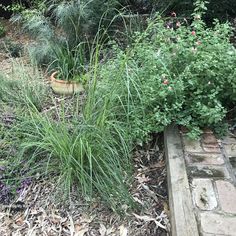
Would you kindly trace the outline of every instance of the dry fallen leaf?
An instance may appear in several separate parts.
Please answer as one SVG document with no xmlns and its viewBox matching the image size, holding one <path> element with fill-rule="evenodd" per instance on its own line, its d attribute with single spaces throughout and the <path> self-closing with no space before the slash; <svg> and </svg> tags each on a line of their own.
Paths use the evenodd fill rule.
<svg viewBox="0 0 236 236">
<path fill-rule="evenodd" d="M 100 236 L 105 236 L 107 231 L 107 230 L 104 224 L 100 224 L 100 226 L 99 230 Z"/>
<path fill-rule="evenodd" d="M 84 236 L 85 233 L 88 232 L 89 228 L 87 227 L 89 226 L 83 225 L 82 226 L 77 224 L 76 226 L 75 224 L 75 232 L 74 236 Z"/>
<path fill-rule="evenodd" d="M 123 225 L 122 224 L 119 228 L 120 230 L 120 236 L 127 236 L 128 234 L 128 229 Z"/>
<path fill-rule="evenodd" d="M 155 224 L 159 227 L 163 229 L 166 229 L 166 227 L 154 218 L 146 215 L 144 216 L 140 216 L 134 213 L 133 214 L 137 219 L 147 222 L 153 222 L 151 221 L 155 222 Z"/>
<path fill-rule="evenodd" d="M 144 174 L 140 175 L 142 176 L 138 175 L 135 177 L 138 181 L 140 184 L 150 181 L 150 178 L 145 176 Z"/>
</svg>

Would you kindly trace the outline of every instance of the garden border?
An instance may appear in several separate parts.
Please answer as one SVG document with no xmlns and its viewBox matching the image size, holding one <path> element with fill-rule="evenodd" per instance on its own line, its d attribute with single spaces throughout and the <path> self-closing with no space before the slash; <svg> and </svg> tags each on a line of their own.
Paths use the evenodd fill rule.
<svg viewBox="0 0 236 236">
<path fill-rule="evenodd" d="M 187 174 L 184 157 L 183 148 L 180 136 L 177 126 L 172 124 L 165 129 L 164 134 L 165 152 L 167 164 L 168 190 L 170 212 L 171 228 L 171 236 L 199 236 L 199 233 L 195 216 L 194 211 Z"/>
</svg>

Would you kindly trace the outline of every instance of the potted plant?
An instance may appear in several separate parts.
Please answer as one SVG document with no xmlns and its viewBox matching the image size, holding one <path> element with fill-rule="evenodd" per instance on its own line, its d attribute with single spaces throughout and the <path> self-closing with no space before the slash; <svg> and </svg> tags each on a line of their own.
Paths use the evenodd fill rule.
<svg viewBox="0 0 236 236">
<path fill-rule="evenodd" d="M 57 79 L 58 71 L 56 71 L 52 73 L 50 77 L 50 81 L 52 90 L 57 94 L 62 95 L 72 95 L 76 93 L 82 92 L 84 91 L 84 87 L 82 82 L 81 81 L 80 77 L 75 77 L 73 80 L 69 80 Z"/>
<path fill-rule="evenodd" d="M 53 51 L 54 59 L 50 66 L 48 70 L 52 72 L 50 76 L 50 82 L 52 90 L 57 94 L 64 95 L 72 95 L 84 91 L 84 84 L 87 79 L 86 73 L 84 67 L 85 61 L 84 52 L 84 48 L 82 42 L 73 49 L 70 49 L 69 45 L 64 46 L 58 45 L 53 47 Z"/>
</svg>

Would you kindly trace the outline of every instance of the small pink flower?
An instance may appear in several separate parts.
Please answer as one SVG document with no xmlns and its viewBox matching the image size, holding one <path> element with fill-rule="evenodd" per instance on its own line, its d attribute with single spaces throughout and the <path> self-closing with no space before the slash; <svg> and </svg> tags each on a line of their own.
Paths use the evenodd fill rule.
<svg viewBox="0 0 236 236">
<path fill-rule="evenodd" d="M 190 33 L 194 36 L 197 34 L 195 33 L 197 32 L 193 31 Z"/>
<path fill-rule="evenodd" d="M 163 81 L 164 86 L 165 85 L 168 85 L 169 83 L 169 81 L 167 79 Z"/>
<path fill-rule="evenodd" d="M 174 12 L 172 12 L 171 15 L 172 17 L 176 17 L 176 13 Z"/>
</svg>

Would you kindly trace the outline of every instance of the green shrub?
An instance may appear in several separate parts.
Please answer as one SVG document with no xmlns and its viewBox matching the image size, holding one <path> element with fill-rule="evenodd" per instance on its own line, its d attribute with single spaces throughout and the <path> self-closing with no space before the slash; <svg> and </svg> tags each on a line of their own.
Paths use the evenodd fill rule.
<svg viewBox="0 0 236 236">
<path fill-rule="evenodd" d="M 235 78 L 236 72 L 235 66 L 236 60 L 236 51 L 229 41 L 229 37 L 231 33 L 231 27 L 227 24 L 221 24 L 216 20 L 213 28 L 207 28 L 201 19 L 200 8 L 194 14 L 196 19 L 191 26 L 182 24 L 174 29 L 158 17 L 154 20 L 150 21 L 147 31 L 142 34 L 137 34 L 134 45 L 133 45 L 125 51 L 118 51 L 115 58 L 102 65 L 99 76 L 103 79 L 98 90 L 97 94 L 106 96 L 112 90 L 117 97 L 113 102 L 112 107 L 120 112 L 125 110 L 125 114 L 129 114 L 129 122 L 131 135 L 133 135 L 136 140 L 145 137 L 151 132 L 155 132 L 162 131 L 166 126 L 172 122 L 182 125 L 184 125 L 190 129 L 189 136 L 196 137 L 201 133 L 200 128 L 206 127 L 217 128 L 222 123 L 228 108 L 229 108 L 235 103 L 236 95 L 236 82 Z M 117 112 L 111 112 L 111 116 L 116 115 L 117 120 L 125 121 L 123 116 Z"/>
<path fill-rule="evenodd" d="M 10 54 L 12 58 L 13 56 L 14 58 L 18 57 L 21 57 L 23 54 L 23 45 L 20 43 L 14 42 L 10 39 L 7 38 L 4 42 L 6 52 Z"/>
</svg>

